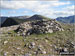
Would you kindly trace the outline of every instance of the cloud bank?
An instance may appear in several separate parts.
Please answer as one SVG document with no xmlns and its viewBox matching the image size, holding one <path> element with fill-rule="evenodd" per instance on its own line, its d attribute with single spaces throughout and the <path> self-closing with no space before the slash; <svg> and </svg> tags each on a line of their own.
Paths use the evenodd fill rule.
<svg viewBox="0 0 75 56">
<path fill-rule="evenodd" d="M 56 1 L 37 1 L 39 0 L 35 1 L 21 1 L 17 0 L 19 1 L 15 0 L 11 1 L 13 0 L 9 1 L 1 1 L 1 4 L 0 9 L 3 10 L 15 10 L 13 11 L 21 9 L 25 9 L 25 11 L 23 12 L 27 13 L 31 13 L 28 11 L 32 11 L 31 12 L 39 14 L 48 16 L 49 17 L 53 17 L 66 16 L 74 15 L 74 7 L 75 5 L 71 4 L 73 5 L 69 5 L 72 3 L 70 1 L 62 2 L 58 0 Z M 9 13 L 13 13 L 12 11 Z M 17 12 L 13 12 L 15 13 Z M 70 11 L 70 12 L 69 13 L 69 11 Z"/>
</svg>

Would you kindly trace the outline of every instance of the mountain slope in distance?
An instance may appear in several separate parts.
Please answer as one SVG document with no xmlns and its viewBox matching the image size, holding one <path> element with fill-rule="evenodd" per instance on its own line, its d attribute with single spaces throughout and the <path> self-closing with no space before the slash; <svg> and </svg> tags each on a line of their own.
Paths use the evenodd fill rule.
<svg viewBox="0 0 75 56">
<path fill-rule="evenodd" d="M 13 25 L 17 25 L 24 22 L 28 21 L 32 21 L 41 20 L 50 20 L 50 18 L 40 15 L 36 15 L 38 14 L 34 15 L 30 17 L 21 16 L 15 17 L 8 17 L 1 25 L 1 27 L 12 26 Z"/>
<path fill-rule="evenodd" d="M 75 23 L 74 19 L 75 21 L 75 15 L 72 16 L 66 17 L 59 17 L 55 19 L 58 21 L 64 23 Z"/>
<path fill-rule="evenodd" d="M 9 17 L 0 17 L 0 26 L 5 20 Z"/>
<path fill-rule="evenodd" d="M 23 19 L 19 19 L 11 18 L 7 18 L 3 23 L 1 26 L 1 27 L 5 27 L 15 25 L 17 25 L 26 21 Z"/>
<path fill-rule="evenodd" d="M 26 20 L 50 20 L 50 18 L 40 15 L 34 14 L 36 15 L 34 15 L 31 17 Z"/>
</svg>

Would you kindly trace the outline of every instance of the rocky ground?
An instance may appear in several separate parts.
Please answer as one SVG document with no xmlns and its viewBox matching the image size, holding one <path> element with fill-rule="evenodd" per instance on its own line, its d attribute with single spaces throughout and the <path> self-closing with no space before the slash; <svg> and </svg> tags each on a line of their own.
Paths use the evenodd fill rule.
<svg viewBox="0 0 75 56">
<path fill-rule="evenodd" d="M 30 35 L 33 34 L 40 34 L 49 33 L 53 33 L 57 31 L 64 31 L 64 30 L 61 25 L 61 24 L 56 21 L 57 20 L 47 20 L 43 21 L 32 21 L 31 23 L 31 21 L 20 24 L 20 25 L 17 29 L 16 31 L 19 35 L 24 36 Z"/>
<path fill-rule="evenodd" d="M 49 33 L 32 34 L 24 37 L 23 35 L 18 34 L 13 30 L 18 29 L 16 28 L 20 26 L 16 26 L 8 27 L 0 28 L 0 56 L 54 56 L 52 55 L 57 56 L 59 56 L 57 55 L 61 53 L 59 52 L 74 52 L 75 48 L 75 36 L 74 38 L 75 32 L 74 31 L 75 29 L 73 25 L 70 25 L 62 24 L 62 26 L 64 30 L 65 31 L 58 31 L 54 32 L 54 31 L 51 33 L 47 32 Z M 29 28 L 27 29 L 33 29 L 31 28 L 33 27 Z M 23 30 L 22 34 L 24 32 Z M 41 29 L 43 29 L 42 27 Z"/>
</svg>

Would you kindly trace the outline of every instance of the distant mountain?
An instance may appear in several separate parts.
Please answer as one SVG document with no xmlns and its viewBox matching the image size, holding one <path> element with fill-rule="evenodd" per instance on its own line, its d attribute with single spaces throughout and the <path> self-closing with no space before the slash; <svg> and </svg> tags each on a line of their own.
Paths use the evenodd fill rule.
<svg viewBox="0 0 75 56">
<path fill-rule="evenodd" d="M 11 17 L 7 17 L 3 19 L 3 17 L 1 17 L 1 27 L 12 26 L 13 25 L 17 25 L 24 22 L 29 21 L 42 20 L 50 20 L 50 18 L 40 15 L 32 15 L 34 16 L 29 17 L 31 16 L 23 16 Z"/>
<path fill-rule="evenodd" d="M 40 15 L 34 14 L 36 15 L 34 15 L 31 17 L 26 20 L 49 20 L 50 18 Z"/>
<path fill-rule="evenodd" d="M 74 19 L 75 21 L 75 15 L 72 16 L 66 17 L 59 17 L 55 19 L 58 21 L 64 23 L 75 23 Z"/>
<path fill-rule="evenodd" d="M 9 17 L 0 17 L 0 26 L 5 20 Z"/>
<path fill-rule="evenodd" d="M 26 21 L 23 19 L 22 19 L 10 18 L 12 17 L 8 18 L 1 24 L 1 27 L 5 27 L 15 25 L 17 25 Z"/>
<path fill-rule="evenodd" d="M 15 18 L 22 19 L 26 19 L 30 17 L 31 16 L 15 16 L 17 17 L 12 17 Z"/>
<path fill-rule="evenodd" d="M 7 18 L 11 18 L 20 19 L 26 19 L 30 17 L 31 16 L 17 16 L 13 17 L 0 17 L 0 23 L 2 24 Z"/>
<path fill-rule="evenodd" d="M 25 21 L 27 21 L 25 20 L 31 16 L 16 16 L 14 17 L 0 17 L 0 26 L 2 27 L 7 26 L 16 25 Z"/>
</svg>

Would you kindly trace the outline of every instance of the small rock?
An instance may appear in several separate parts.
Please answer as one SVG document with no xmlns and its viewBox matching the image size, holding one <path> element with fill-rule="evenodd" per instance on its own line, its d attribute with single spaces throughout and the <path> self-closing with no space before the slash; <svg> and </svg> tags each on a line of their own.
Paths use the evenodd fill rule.
<svg viewBox="0 0 75 56">
<path fill-rule="evenodd" d="M 46 51 L 42 51 L 42 54 L 46 54 Z"/>
<path fill-rule="evenodd" d="M 36 44 L 33 42 L 31 42 L 31 45 L 34 46 Z"/>
<path fill-rule="evenodd" d="M 19 47 L 15 49 L 19 50 L 22 48 Z"/>
<path fill-rule="evenodd" d="M 7 56 L 8 52 L 4 52 L 4 56 Z"/>
<path fill-rule="evenodd" d="M 67 52 L 69 50 L 66 48 L 64 48 L 64 51 Z"/>
<path fill-rule="evenodd" d="M 53 33 L 53 31 L 54 30 L 50 29 L 49 28 L 48 33 Z"/>
<path fill-rule="evenodd" d="M 39 51 L 41 51 L 43 47 L 42 45 L 39 45 L 38 48 Z"/>
<path fill-rule="evenodd" d="M 29 53 L 27 53 L 23 56 L 31 56 L 31 54 Z"/>
<path fill-rule="evenodd" d="M 46 43 L 48 43 L 48 40 L 45 40 Z"/>
<path fill-rule="evenodd" d="M 28 45 L 29 49 L 35 48 L 35 43 L 33 42 L 31 42 L 29 46 Z"/>
<path fill-rule="evenodd" d="M 36 41 L 40 39 L 36 38 L 34 40 Z"/>
<path fill-rule="evenodd" d="M 8 41 L 4 41 L 4 45 L 8 43 Z"/>
<path fill-rule="evenodd" d="M 8 34 L 13 34 L 10 32 L 8 32 Z"/>
<path fill-rule="evenodd" d="M 32 49 L 32 46 L 29 45 L 28 48 L 31 49 Z"/>
</svg>

